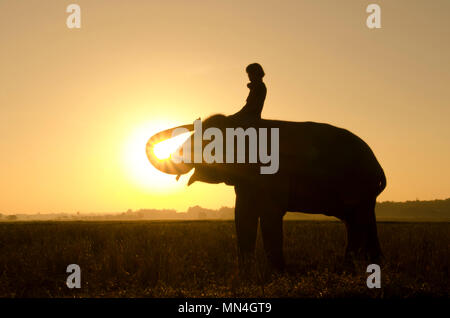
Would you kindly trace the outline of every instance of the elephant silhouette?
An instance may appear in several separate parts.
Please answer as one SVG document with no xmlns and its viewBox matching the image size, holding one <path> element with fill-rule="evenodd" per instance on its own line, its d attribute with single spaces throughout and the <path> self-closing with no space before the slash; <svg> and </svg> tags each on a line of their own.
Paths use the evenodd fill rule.
<svg viewBox="0 0 450 318">
<path fill-rule="evenodd" d="M 287 211 L 334 216 L 344 222 L 347 232 L 346 260 L 362 259 L 375 263 L 380 261 L 381 251 L 378 239 L 375 211 L 376 197 L 386 188 L 386 178 L 383 170 L 369 146 L 360 138 L 347 130 L 323 123 L 309 122 L 296 122 L 262 119 L 246 124 L 237 122 L 230 117 L 222 115 L 213 115 L 202 122 L 202 130 L 214 127 L 225 133 L 226 128 L 278 128 L 279 136 L 279 170 L 273 174 L 260 174 L 261 163 L 217 163 L 173 162 L 156 158 L 152 150 L 157 142 L 170 138 L 175 129 L 183 128 L 194 132 L 194 125 L 177 126 L 152 136 L 147 144 L 147 154 L 150 161 L 157 169 L 168 174 L 181 175 L 195 169 L 188 183 L 198 181 L 212 183 L 224 183 L 234 187 L 236 195 L 235 212 L 235 222 L 240 264 L 244 263 L 254 253 L 259 219 L 266 256 L 274 268 L 282 270 L 285 265 L 283 254 L 283 217 Z M 180 154 L 191 146 L 191 157 L 195 151 L 195 139 L 192 134 L 187 140 L 189 146 L 183 145 L 178 150 Z"/>
</svg>

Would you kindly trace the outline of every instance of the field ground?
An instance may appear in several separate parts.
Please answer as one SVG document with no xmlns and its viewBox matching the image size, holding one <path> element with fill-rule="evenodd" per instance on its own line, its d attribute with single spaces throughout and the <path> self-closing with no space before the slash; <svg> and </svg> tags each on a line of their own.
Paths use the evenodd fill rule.
<svg viewBox="0 0 450 318">
<path fill-rule="evenodd" d="M 0 223 L 0 297 L 292 297 L 325 298 L 359 297 L 370 298 L 397 298 L 425 296 L 449 298 L 450 223 L 378 223 L 380 242 L 385 258 L 382 268 L 380 289 L 368 289 L 366 285 L 367 273 L 364 265 L 357 266 L 356 272 L 350 273 L 341 265 L 345 246 L 345 228 L 340 222 L 285 221 L 285 252 L 288 268 L 285 274 L 268 274 L 260 238 L 258 240 L 257 259 L 250 277 L 241 280 L 237 270 L 236 239 L 233 221 L 178 221 L 169 222 L 136 222 L 20 222 Z M 74 263 L 81 266 L 81 289 L 68 289 L 65 284 L 67 276 L 66 266 Z"/>
</svg>

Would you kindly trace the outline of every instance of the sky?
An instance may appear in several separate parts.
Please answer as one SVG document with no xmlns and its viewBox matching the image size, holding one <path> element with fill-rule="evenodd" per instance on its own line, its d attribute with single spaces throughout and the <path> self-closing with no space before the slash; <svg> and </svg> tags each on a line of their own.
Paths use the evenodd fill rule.
<svg viewBox="0 0 450 318">
<path fill-rule="evenodd" d="M 179 181 L 154 169 L 146 159 L 145 144 L 152 133 L 217 113 L 233 114 L 244 105 L 248 92 L 245 66 L 256 61 L 264 67 L 268 92 L 262 116 L 268 119 L 324 122 L 348 129 L 362 138 L 371 146 L 387 175 L 387 189 L 379 196 L 378 201 L 430 200 L 450 197 L 450 88 L 450 2 L 446 0 L 422 1 L 377 1 L 381 8 L 381 29 L 368 29 L 366 8 L 373 1 L 203 0 L 178 1 L 104 0 L 0 0 L 0 213 L 112 212 L 144 208 L 172 208 L 182 211 L 194 205 L 212 208 L 234 205 L 234 189 L 228 186 L 197 183 L 187 187 L 188 176 L 182 176 Z M 73 2 L 81 7 L 81 29 L 68 29 L 66 7 Z"/>
</svg>

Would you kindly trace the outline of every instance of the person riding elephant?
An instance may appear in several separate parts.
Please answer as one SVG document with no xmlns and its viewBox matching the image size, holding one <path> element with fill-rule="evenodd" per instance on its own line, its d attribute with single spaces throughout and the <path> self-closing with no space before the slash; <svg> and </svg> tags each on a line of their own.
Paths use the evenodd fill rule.
<svg viewBox="0 0 450 318">
<path fill-rule="evenodd" d="M 179 126 L 161 131 L 150 138 L 146 147 L 147 158 L 155 168 L 165 173 L 181 176 L 195 169 L 188 182 L 188 186 L 197 181 L 215 184 L 223 183 L 234 187 L 236 195 L 235 220 L 239 264 L 244 268 L 254 256 L 258 224 L 260 225 L 264 248 L 269 262 L 276 270 L 283 270 L 285 266 L 283 254 L 283 218 L 287 211 L 334 216 L 344 223 L 347 231 L 346 262 L 352 263 L 355 259 L 377 264 L 382 256 L 378 237 L 375 213 L 376 197 L 386 188 L 386 174 L 368 144 L 348 130 L 324 123 L 287 121 L 262 119 L 261 114 L 266 95 L 266 88 L 263 82 L 264 72 L 260 64 L 254 63 L 247 66 L 250 92 L 245 106 L 236 114 L 229 116 L 217 114 L 204 119 L 196 132 L 194 124 Z M 260 139 L 255 132 L 253 140 L 258 139 L 258 146 L 263 139 L 277 141 L 270 145 L 270 153 L 276 155 L 277 169 L 272 173 L 261 173 L 261 168 L 267 168 L 267 160 L 246 161 L 247 149 L 243 153 L 241 162 L 233 160 L 238 153 L 237 144 L 251 138 L 251 134 L 234 134 L 252 127 L 258 132 L 271 131 Z M 154 148 L 159 142 L 173 137 L 175 130 L 186 132 L 194 132 L 178 149 L 173 157 L 162 160 L 155 155 Z M 202 156 L 206 148 L 213 149 L 219 160 L 205 161 L 196 161 L 197 148 Z M 195 133 L 202 135 L 210 129 L 223 139 L 197 138 Z M 222 147 L 221 157 L 215 152 Z M 186 156 L 186 160 L 172 160 Z M 223 161 L 224 157 L 233 159 Z"/>
<path fill-rule="evenodd" d="M 263 78 L 265 75 L 264 71 L 261 65 L 257 63 L 252 63 L 246 67 L 246 71 L 248 75 L 250 82 L 246 85 L 250 90 L 249 94 L 246 100 L 246 103 L 240 111 L 228 117 L 231 119 L 240 122 L 252 122 L 256 120 L 260 120 L 262 111 L 267 93 L 267 89 L 263 81 Z"/>
</svg>

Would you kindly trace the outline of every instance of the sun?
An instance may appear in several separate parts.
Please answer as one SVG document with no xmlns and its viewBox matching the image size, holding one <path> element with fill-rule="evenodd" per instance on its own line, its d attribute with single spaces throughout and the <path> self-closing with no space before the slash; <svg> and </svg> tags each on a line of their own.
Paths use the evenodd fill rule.
<svg viewBox="0 0 450 318">
<path fill-rule="evenodd" d="M 162 141 L 155 145 L 153 149 L 155 156 L 160 160 L 162 160 L 169 159 L 172 154 L 178 149 L 189 136 L 191 132 L 183 134 L 182 134 L 164 141 Z"/>
<path fill-rule="evenodd" d="M 122 148 L 123 164 L 124 172 L 127 178 L 137 187 L 154 192 L 160 191 L 166 193 L 180 189 L 185 185 L 176 181 L 176 176 L 166 174 L 154 168 L 147 158 L 146 149 L 146 145 L 150 137 L 160 131 L 179 125 L 179 123 L 172 123 L 169 121 L 152 121 L 132 129 L 130 134 L 126 139 Z M 185 133 L 161 142 L 155 145 L 154 149 L 154 153 L 159 160 L 168 159 L 188 137 Z"/>
</svg>

